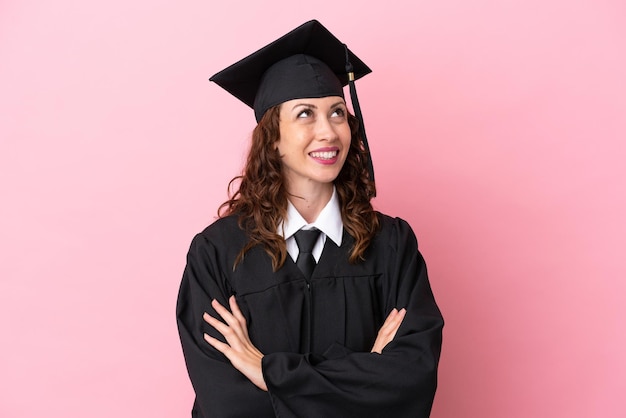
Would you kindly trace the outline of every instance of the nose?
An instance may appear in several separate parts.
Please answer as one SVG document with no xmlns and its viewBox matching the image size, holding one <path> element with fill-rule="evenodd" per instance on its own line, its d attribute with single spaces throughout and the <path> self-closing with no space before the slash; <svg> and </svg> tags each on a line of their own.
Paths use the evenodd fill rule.
<svg viewBox="0 0 626 418">
<path fill-rule="evenodd" d="M 338 134 L 335 126 L 332 121 L 329 117 L 318 117 L 316 123 L 316 136 L 319 140 L 323 140 L 331 142 L 338 139 Z"/>
</svg>

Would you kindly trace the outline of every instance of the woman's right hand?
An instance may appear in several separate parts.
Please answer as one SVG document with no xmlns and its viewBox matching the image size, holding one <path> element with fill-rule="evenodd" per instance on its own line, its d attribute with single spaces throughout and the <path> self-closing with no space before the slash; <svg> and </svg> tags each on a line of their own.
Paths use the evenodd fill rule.
<svg viewBox="0 0 626 418">
<path fill-rule="evenodd" d="M 222 342 L 206 333 L 204 335 L 205 340 L 216 349 L 221 352 L 231 361 L 232 365 L 250 380 L 251 382 L 264 391 L 268 391 L 262 372 L 262 359 L 264 355 L 253 345 L 249 337 L 245 318 L 238 306 L 235 296 L 229 298 L 230 311 L 220 304 L 217 300 L 213 300 L 211 304 L 214 309 L 224 322 L 212 317 L 208 313 L 204 313 L 203 317 L 206 322 L 213 327 L 224 336 L 226 343 Z"/>
<path fill-rule="evenodd" d="M 394 308 L 390 313 L 379 331 L 371 352 L 381 354 L 382 351 L 387 344 L 392 341 L 403 320 L 407 310 L 403 308 L 400 310 Z"/>
</svg>

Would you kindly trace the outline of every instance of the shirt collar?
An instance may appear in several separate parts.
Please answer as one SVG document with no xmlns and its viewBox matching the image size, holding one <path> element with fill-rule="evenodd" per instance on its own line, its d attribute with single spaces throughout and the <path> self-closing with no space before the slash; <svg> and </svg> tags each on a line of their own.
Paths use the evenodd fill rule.
<svg viewBox="0 0 626 418">
<path fill-rule="evenodd" d="M 304 227 L 306 229 L 317 228 L 332 240 L 338 246 L 342 244 L 343 228 L 339 199 L 335 188 L 333 186 L 333 193 L 329 201 L 319 214 L 317 218 L 313 223 L 309 224 L 306 221 L 300 214 L 292 203 L 288 201 L 287 214 L 286 218 L 282 224 L 282 234 L 286 240 L 291 237 L 296 232 Z"/>
</svg>

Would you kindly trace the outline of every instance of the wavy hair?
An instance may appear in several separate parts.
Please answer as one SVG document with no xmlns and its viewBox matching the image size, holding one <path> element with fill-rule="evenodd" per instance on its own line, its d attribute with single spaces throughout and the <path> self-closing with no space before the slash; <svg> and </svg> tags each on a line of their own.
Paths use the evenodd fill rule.
<svg viewBox="0 0 626 418">
<path fill-rule="evenodd" d="M 279 123 L 280 104 L 271 108 L 266 112 L 252 133 L 251 145 L 242 174 L 232 179 L 228 185 L 229 199 L 218 208 L 218 217 L 237 215 L 240 227 L 246 231 L 250 239 L 236 259 L 233 269 L 242 261 L 246 252 L 257 245 L 262 245 L 271 259 L 274 271 L 278 270 L 285 262 L 287 255 L 285 239 L 278 232 L 280 226 L 287 213 L 288 194 L 285 185 L 281 157 L 275 145 L 280 138 Z M 375 194 L 375 184 L 369 180 L 366 167 L 368 156 L 362 145 L 358 132 L 359 123 L 357 118 L 348 113 L 348 121 L 351 132 L 351 145 L 344 165 L 334 182 L 339 198 L 342 220 L 346 231 L 356 240 L 348 260 L 353 263 L 363 260 L 365 252 L 379 227 L 379 219 L 371 204 L 371 199 Z"/>
</svg>

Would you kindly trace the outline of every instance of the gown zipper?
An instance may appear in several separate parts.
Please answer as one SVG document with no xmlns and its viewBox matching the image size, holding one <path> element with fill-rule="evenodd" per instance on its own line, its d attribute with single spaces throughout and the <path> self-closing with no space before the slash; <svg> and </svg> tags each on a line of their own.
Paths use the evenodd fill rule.
<svg viewBox="0 0 626 418">
<path fill-rule="evenodd" d="M 312 293 L 310 284 L 309 280 L 306 280 L 306 286 L 305 293 L 304 297 L 306 306 L 305 311 L 306 318 L 303 325 L 303 336 L 304 342 L 303 347 L 304 353 L 310 353 L 312 345 L 312 329 L 313 325 L 312 304 Z"/>
</svg>

